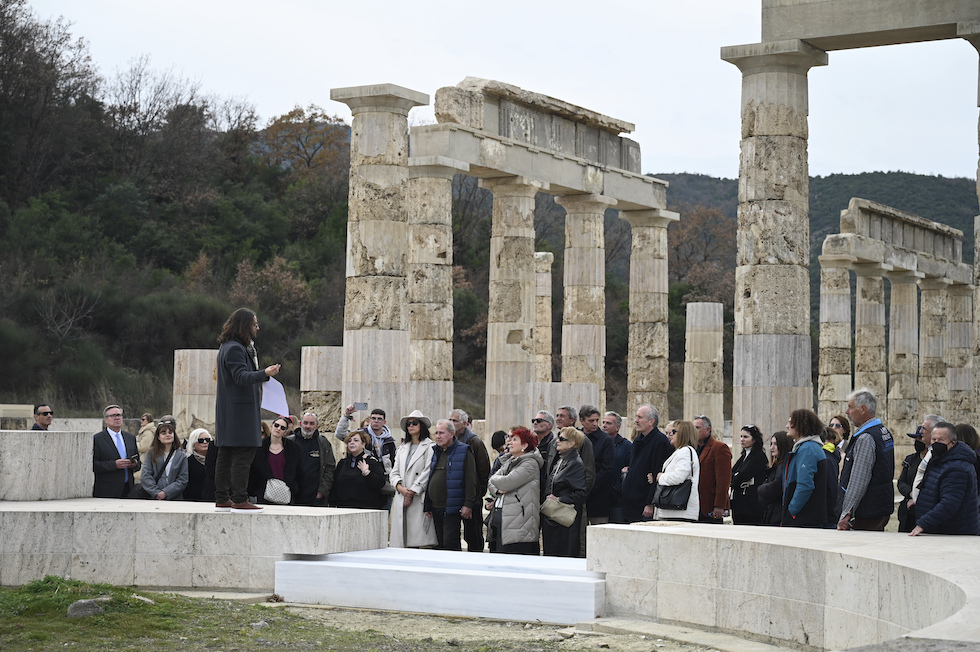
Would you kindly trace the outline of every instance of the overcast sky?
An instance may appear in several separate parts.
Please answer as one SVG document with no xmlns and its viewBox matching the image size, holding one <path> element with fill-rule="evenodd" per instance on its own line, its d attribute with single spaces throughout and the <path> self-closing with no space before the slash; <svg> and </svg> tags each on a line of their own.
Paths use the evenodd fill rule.
<svg viewBox="0 0 980 652">
<path fill-rule="evenodd" d="M 330 88 L 390 82 L 429 94 L 473 76 L 499 80 L 549 95 L 636 124 L 634 137 L 641 145 L 644 172 L 690 172 L 733 178 L 738 174 L 740 71 L 718 57 L 720 47 L 760 41 L 760 0 L 611 0 L 601 3 L 572 0 L 498 0 L 494 3 L 404 0 L 30 0 L 40 18 L 65 17 L 75 35 L 87 40 L 95 63 L 107 78 L 141 55 L 149 55 L 151 66 L 198 81 L 206 93 L 248 98 L 265 122 L 295 106 L 314 103 L 349 120 L 347 106 L 329 100 Z M 895 170 L 975 178 L 978 158 L 978 54 L 965 40 L 955 40 L 829 53 L 830 65 L 810 70 L 810 174 L 815 175 Z M 431 106 L 414 110 L 413 122 L 433 122 Z"/>
</svg>

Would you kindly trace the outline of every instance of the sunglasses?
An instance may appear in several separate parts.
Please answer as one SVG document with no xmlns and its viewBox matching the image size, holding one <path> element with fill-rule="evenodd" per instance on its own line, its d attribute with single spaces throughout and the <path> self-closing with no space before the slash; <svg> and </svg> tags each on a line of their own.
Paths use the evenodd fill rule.
<svg viewBox="0 0 980 652">
<path fill-rule="evenodd" d="M 42 411 L 37 414 L 44 416 L 53 416 L 53 411 Z"/>
<path fill-rule="evenodd" d="M 274 425 L 273 423 L 273 428 L 279 430 L 287 430 L 288 426 L 284 424 L 280 425 L 279 423 L 275 423 Z"/>
<path fill-rule="evenodd" d="M 569 441 L 569 439 L 563 436 L 558 436 L 556 441 L 565 442 Z"/>
<path fill-rule="evenodd" d="M 829 427 L 836 429 L 843 429 L 843 425 L 838 423 L 839 424 L 830 424 Z"/>
<path fill-rule="evenodd" d="M 536 424 L 548 421 L 546 419 L 536 418 L 535 418 L 531 420 L 532 425 L 533 424 Z"/>
<path fill-rule="evenodd" d="M 408 426 L 421 425 L 421 422 L 418 420 L 410 420 L 406 422 L 407 427 Z"/>
<path fill-rule="evenodd" d="M 203 444 L 204 443 L 210 444 L 213 440 L 206 438 L 199 438 L 198 440 L 197 438 L 197 443 Z"/>
</svg>

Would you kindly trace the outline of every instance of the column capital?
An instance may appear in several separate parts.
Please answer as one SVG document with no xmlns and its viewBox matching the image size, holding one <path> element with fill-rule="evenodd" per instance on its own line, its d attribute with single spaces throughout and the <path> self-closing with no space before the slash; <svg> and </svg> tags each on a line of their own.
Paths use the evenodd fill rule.
<svg viewBox="0 0 980 652">
<path fill-rule="evenodd" d="M 921 290 L 940 290 L 947 289 L 953 283 L 944 277 L 934 277 L 928 276 L 917 281 Z"/>
<path fill-rule="evenodd" d="M 828 64 L 828 53 L 800 39 L 790 39 L 781 41 L 722 47 L 720 58 L 738 67 L 744 75 L 772 72 L 791 72 L 806 73 L 812 66 L 823 66 Z"/>
<path fill-rule="evenodd" d="M 850 257 L 846 257 L 830 255 L 820 255 L 818 258 L 821 268 L 839 268 L 850 269 L 855 261 Z"/>
<path fill-rule="evenodd" d="M 632 228 L 645 227 L 661 227 L 666 228 L 672 222 L 678 221 L 680 217 L 679 213 L 662 209 L 651 209 L 647 210 L 640 210 L 620 211 L 620 217 L 631 225 Z"/>
<path fill-rule="evenodd" d="M 912 283 L 916 283 L 925 276 L 922 272 L 907 270 L 896 270 L 898 269 L 887 272 L 886 276 L 889 280 L 891 284 Z"/>
<path fill-rule="evenodd" d="M 408 159 L 409 173 L 409 179 L 426 178 L 437 178 L 452 179 L 457 172 L 469 172 L 470 168 L 468 163 L 443 156 L 424 156 L 422 157 L 412 157 Z"/>
<path fill-rule="evenodd" d="M 947 292 L 949 295 L 960 296 L 972 296 L 975 289 L 974 285 L 959 283 L 952 283 L 947 288 Z"/>
<path fill-rule="evenodd" d="M 491 191 L 494 195 L 505 196 L 528 196 L 532 197 L 540 191 L 548 191 L 551 185 L 546 182 L 539 181 L 522 176 L 505 176 L 507 177 L 484 178 L 479 180 L 480 187 Z"/>
<path fill-rule="evenodd" d="M 536 273 L 549 273 L 551 272 L 554 259 L 554 254 L 550 252 L 534 252 L 535 269 Z"/>
<path fill-rule="evenodd" d="M 892 270 L 892 266 L 880 263 L 870 263 L 855 263 L 850 266 L 857 276 L 875 276 L 884 277 L 886 273 Z"/>
<path fill-rule="evenodd" d="M 567 212 L 588 210 L 587 205 L 592 203 L 596 212 L 605 210 L 605 208 L 617 205 L 618 201 L 597 193 L 586 193 L 582 194 L 576 194 L 556 196 L 554 202 L 565 208 Z"/>
<path fill-rule="evenodd" d="M 337 88 L 331 89 L 330 94 L 331 100 L 347 104 L 350 108 L 353 115 L 364 112 L 382 112 L 399 114 L 406 116 L 411 108 L 418 106 L 424 106 L 429 104 L 429 95 L 389 83 L 384 84 Z"/>
</svg>

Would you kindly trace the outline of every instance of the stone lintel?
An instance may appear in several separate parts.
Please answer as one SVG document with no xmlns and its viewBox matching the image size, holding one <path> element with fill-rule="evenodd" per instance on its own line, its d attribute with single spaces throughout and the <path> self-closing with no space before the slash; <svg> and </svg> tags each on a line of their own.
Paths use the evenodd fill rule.
<svg viewBox="0 0 980 652">
<path fill-rule="evenodd" d="M 577 194 L 572 194 L 560 195 L 555 197 L 555 202 L 565 208 L 567 212 L 579 210 L 581 205 L 589 203 L 598 204 L 603 204 L 608 207 L 617 205 L 617 200 L 595 193 L 581 193 Z"/>
<path fill-rule="evenodd" d="M 560 154 L 516 140 L 497 136 L 458 124 L 444 123 L 414 127 L 410 135 L 410 147 L 413 154 L 420 157 L 441 156 L 467 163 L 470 167 L 468 175 L 483 179 L 488 179 L 505 176 L 524 176 L 548 183 L 553 194 L 597 193 L 618 201 L 618 207 L 625 210 L 665 209 L 667 182 L 611 166 L 597 166 L 593 161 L 567 154 Z"/>
<path fill-rule="evenodd" d="M 412 107 L 428 105 L 430 100 L 427 94 L 402 87 L 394 84 L 381 84 L 339 88 L 330 89 L 330 99 L 347 104 L 350 108 L 353 114 L 369 111 L 387 112 L 407 115 Z"/>
<path fill-rule="evenodd" d="M 899 283 L 916 283 L 925 276 L 922 272 L 907 270 L 892 270 L 887 273 L 886 276 L 892 284 Z"/>
<path fill-rule="evenodd" d="M 828 64 L 828 54 L 800 39 L 788 39 L 759 43 L 721 47 L 720 58 L 735 65 L 745 74 L 778 71 L 783 71 L 789 68 L 797 68 L 804 71 L 814 66 L 823 66 Z"/>
<path fill-rule="evenodd" d="M 961 230 L 874 201 L 861 198 L 854 197 L 850 199 L 848 209 L 842 211 L 840 227 L 842 232 L 850 232 L 865 235 L 873 235 L 868 232 L 869 225 L 866 215 L 869 213 L 892 219 L 953 238 L 962 238 L 964 234 Z"/>
<path fill-rule="evenodd" d="M 879 263 L 856 263 L 851 265 L 851 268 L 857 276 L 875 276 L 884 277 L 886 273 L 894 269 L 892 266 Z"/>
<path fill-rule="evenodd" d="M 519 175 L 512 176 L 501 176 L 479 179 L 479 186 L 492 192 L 497 192 L 502 189 L 525 187 L 529 189 L 533 188 L 537 192 L 546 192 L 550 190 L 550 184 L 527 177 Z"/>
<path fill-rule="evenodd" d="M 629 223 L 632 228 L 643 227 L 658 227 L 667 228 L 671 222 L 679 221 L 680 214 L 676 212 L 663 209 L 653 209 L 651 210 L 620 210 L 620 217 Z"/>
<path fill-rule="evenodd" d="M 412 157 L 408 159 L 409 173 L 409 179 L 433 177 L 452 179 L 455 174 L 460 172 L 467 173 L 470 169 L 469 164 L 463 161 L 459 161 L 443 156 L 426 156 L 424 157 Z"/>
</svg>

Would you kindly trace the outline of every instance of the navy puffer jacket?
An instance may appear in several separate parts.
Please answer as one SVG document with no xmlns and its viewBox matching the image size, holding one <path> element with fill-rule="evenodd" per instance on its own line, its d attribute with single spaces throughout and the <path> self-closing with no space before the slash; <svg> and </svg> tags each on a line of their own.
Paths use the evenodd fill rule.
<svg viewBox="0 0 980 652">
<path fill-rule="evenodd" d="M 923 480 L 915 508 L 917 517 L 916 524 L 928 533 L 949 534 L 980 534 L 980 514 L 978 510 L 977 492 L 976 455 L 966 444 L 957 443 L 943 456 L 931 462 Z"/>
</svg>

